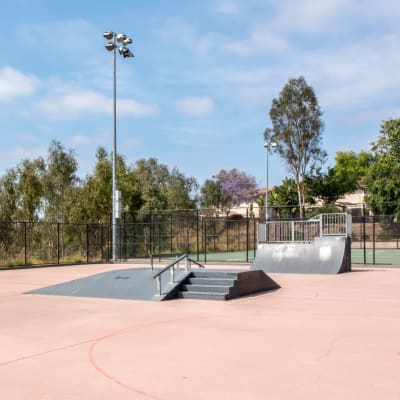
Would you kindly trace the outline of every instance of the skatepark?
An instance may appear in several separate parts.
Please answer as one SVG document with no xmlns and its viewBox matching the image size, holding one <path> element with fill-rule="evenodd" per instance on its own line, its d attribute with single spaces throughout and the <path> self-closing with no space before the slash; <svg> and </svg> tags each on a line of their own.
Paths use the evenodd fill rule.
<svg viewBox="0 0 400 400">
<path fill-rule="evenodd" d="M 341 255 L 323 238 L 323 244 L 304 251 L 308 258 L 313 251 L 320 269 L 319 273 L 303 270 L 301 252 L 297 254 L 298 273 L 289 270 L 297 265 L 290 260 L 299 244 L 291 243 L 292 249 L 281 252 L 283 243 L 275 243 L 278 249 L 263 249 L 252 263 L 195 265 L 184 268 L 171 268 L 171 263 L 161 261 L 150 267 L 150 262 L 100 264 L 4 270 L 0 272 L 0 311 L 2 318 L 0 334 L 0 381 L 2 397 L 9 399 L 140 399 L 281 399 L 399 399 L 400 347 L 400 300 L 398 293 L 400 282 L 400 269 L 395 266 L 374 267 L 362 265 L 341 271 L 345 258 L 345 244 L 338 245 Z M 169 280 L 179 283 L 193 270 L 207 270 L 214 278 L 234 273 L 239 282 L 232 293 L 239 294 L 227 301 L 172 296 L 170 301 L 160 301 Z M 274 268 L 287 257 L 291 268 L 269 272 L 267 263 L 260 262 L 267 257 Z M 261 273 L 268 277 L 266 286 L 254 286 L 253 275 Z M 167 280 L 158 287 L 155 277 L 162 271 L 167 271 Z M 325 266 L 334 264 L 335 268 L 326 271 Z"/>
<path fill-rule="evenodd" d="M 363 399 L 398 399 L 400 394 L 398 379 L 400 371 L 400 300 L 397 292 L 400 282 L 400 269 L 360 267 L 349 273 L 334 275 L 275 273 L 269 275 L 281 285 L 280 289 L 253 296 L 247 296 L 225 302 L 181 299 L 163 302 L 29 294 L 22 294 L 28 291 L 106 272 L 146 267 L 140 264 L 93 265 L 1 271 L 0 306 L 2 318 L 0 363 L 1 371 L 0 380 L 2 396 L 8 399 L 190 399 L 266 399 L 335 399 L 340 398 Z M 247 271 L 249 265 L 207 265 L 209 269 L 240 268 Z"/>
</svg>

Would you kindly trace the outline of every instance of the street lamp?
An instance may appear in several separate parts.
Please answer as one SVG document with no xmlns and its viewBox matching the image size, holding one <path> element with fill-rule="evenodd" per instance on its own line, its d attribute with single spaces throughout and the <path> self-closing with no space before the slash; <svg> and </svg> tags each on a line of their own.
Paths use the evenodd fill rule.
<svg viewBox="0 0 400 400">
<path fill-rule="evenodd" d="M 106 49 L 113 52 L 113 142 L 112 165 L 112 258 L 115 262 L 117 258 L 117 219 L 120 218 L 121 211 L 120 200 L 120 193 L 117 189 L 117 148 L 116 125 L 116 49 L 124 58 L 135 57 L 126 45 L 132 44 L 132 39 L 123 34 L 119 33 L 118 34 L 111 31 L 106 31 L 103 35 L 108 41 L 105 46 Z"/>
<path fill-rule="evenodd" d="M 265 140 L 264 145 L 266 152 L 267 157 L 266 160 L 266 183 L 265 204 L 265 215 L 266 225 L 270 217 L 269 216 L 268 204 L 269 196 L 269 178 L 268 161 L 269 151 L 273 148 L 277 146 L 277 143 L 272 141 L 270 142 Z"/>
</svg>

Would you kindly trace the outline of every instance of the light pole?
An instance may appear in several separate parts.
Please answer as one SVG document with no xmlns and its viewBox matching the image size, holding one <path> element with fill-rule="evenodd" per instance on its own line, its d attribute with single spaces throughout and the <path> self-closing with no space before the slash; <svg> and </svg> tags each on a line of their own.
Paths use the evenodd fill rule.
<svg viewBox="0 0 400 400">
<path fill-rule="evenodd" d="M 107 44 L 105 45 L 106 49 L 113 52 L 113 141 L 112 164 L 112 258 L 114 262 L 117 258 L 117 219 L 120 218 L 121 209 L 120 202 L 120 193 L 117 189 L 117 146 L 116 123 L 116 50 L 118 49 L 119 54 L 126 58 L 133 57 L 133 54 L 126 45 L 132 44 L 132 39 L 123 34 L 119 33 L 118 34 L 111 31 L 108 31 L 103 34 L 104 38 L 108 40 Z"/>
<path fill-rule="evenodd" d="M 266 224 L 268 223 L 269 217 L 269 209 L 268 211 L 269 203 L 269 179 L 268 158 L 270 149 L 276 147 L 278 143 L 274 142 L 264 141 L 264 146 L 266 150 L 266 183 L 265 204 L 265 216 Z"/>
</svg>

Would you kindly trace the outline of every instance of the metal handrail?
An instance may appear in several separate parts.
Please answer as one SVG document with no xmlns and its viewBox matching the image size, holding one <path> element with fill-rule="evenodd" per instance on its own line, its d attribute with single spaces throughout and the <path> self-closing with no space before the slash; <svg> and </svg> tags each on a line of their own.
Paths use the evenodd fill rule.
<svg viewBox="0 0 400 400">
<path fill-rule="evenodd" d="M 183 254 L 175 260 L 169 264 L 160 271 L 153 275 L 153 279 L 157 279 L 157 293 L 156 295 L 160 296 L 162 295 L 161 284 L 161 275 L 166 272 L 166 271 L 171 270 L 171 274 L 170 281 L 171 284 L 175 283 L 175 264 L 176 266 L 177 264 L 179 268 L 179 263 L 183 260 L 185 260 L 185 268 L 186 272 L 191 270 L 191 264 L 192 262 L 199 266 L 199 268 L 204 268 L 204 266 L 198 262 L 189 258 L 187 254 Z"/>
<path fill-rule="evenodd" d="M 181 253 L 161 253 L 157 254 L 151 254 L 150 257 L 151 268 L 153 271 L 154 267 L 154 261 L 153 263 L 154 258 L 158 258 L 160 262 L 161 260 L 161 258 L 172 257 L 177 257 L 181 256 Z"/>
</svg>

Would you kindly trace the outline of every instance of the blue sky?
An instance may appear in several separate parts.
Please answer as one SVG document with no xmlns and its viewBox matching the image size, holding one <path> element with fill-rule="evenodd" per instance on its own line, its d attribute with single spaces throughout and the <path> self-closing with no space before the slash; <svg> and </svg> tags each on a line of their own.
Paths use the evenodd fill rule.
<svg viewBox="0 0 400 400">
<path fill-rule="evenodd" d="M 112 148 L 112 55 L 104 49 L 103 31 L 124 32 L 133 38 L 134 59 L 117 59 L 118 125 L 118 149 L 130 164 L 141 158 L 155 157 L 161 163 L 177 168 L 187 176 L 193 176 L 201 183 L 222 169 L 236 168 L 254 175 L 262 188 L 266 184 L 266 160 L 262 134 L 270 124 L 268 113 L 272 102 L 289 79 L 303 75 L 314 89 L 324 114 L 323 146 L 328 153 L 330 166 L 337 151 L 369 150 L 371 142 L 377 139 L 382 120 L 400 117 L 400 3 L 396 0 L 279 0 L 213 0 L 191 1 L 167 0 L 127 1 L 125 6 L 103 1 L 2 0 L 0 18 L 3 34 L 0 61 L 0 119 L 2 140 L 0 150 L 0 175 L 25 158 L 45 156 L 51 139 L 60 140 L 65 147 L 75 149 L 79 162 L 79 175 L 83 177 L 93 169 L 96 147 Z M 277 156 L 270 156 L 269 184 L 278 184 L 288 173 Z"/>
</svg>

